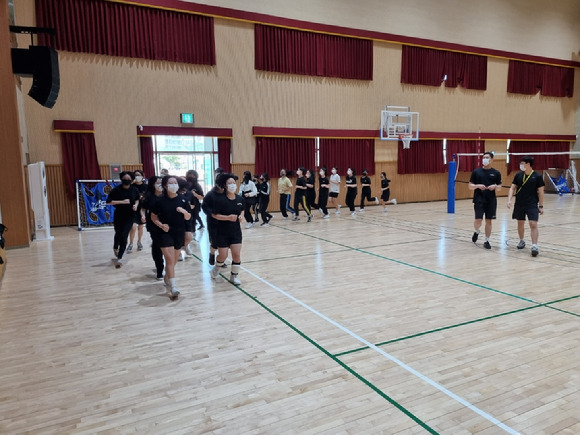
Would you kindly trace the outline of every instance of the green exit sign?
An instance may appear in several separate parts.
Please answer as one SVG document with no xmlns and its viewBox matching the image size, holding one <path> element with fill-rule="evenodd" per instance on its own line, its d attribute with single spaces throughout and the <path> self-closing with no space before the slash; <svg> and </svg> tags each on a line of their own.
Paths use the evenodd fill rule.
<svg viewBox="0 0 580 435">
<path fill-rule="evenodd" d="M 194 122 L 194 117 L 192 113 L 181 113 L 181 123 L 184 124 L 193 124 Z"/>
</svg>

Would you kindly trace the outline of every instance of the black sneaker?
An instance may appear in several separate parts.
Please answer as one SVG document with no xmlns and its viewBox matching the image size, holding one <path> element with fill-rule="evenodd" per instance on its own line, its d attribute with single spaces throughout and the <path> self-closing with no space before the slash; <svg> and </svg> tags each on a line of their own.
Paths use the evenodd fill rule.
<svg viewBox="0 0 580 435">
<path fill-rule="evenodd" d="M 526 245 L 525 242 L 526 241 L 521 240 L 520 241 L 517 246 L 517 249 L 524 249 Z"/>
<path fill-rule="evenodd" d="M 532 257 L 534 257 L 538 256 L 539 252 L 538 248 L 534 246 L 531 249 L 531 253 Z"/>
<path fill-rule="evenodd" d="M 484 248 L 487 249 L 491 249 L 491 245 L 490 245 L 489 241 L 485 241 L 483 245 Z"/>
<path fill-rule="evenodd" d="M 312 218 L 311 214 L 310 216 L 309 214 L 307 221 L 307 222 L 311 222 Z"/>
<path fill-rule="evenodd" d="M 475 243 L 477 242 L 479 233 L 478 232 L 474 232 L 472 238 L 472 242 Z"/>
<path fill-rule="evenodd" d="M 209 254 L 209 264 L 213 266 L 214 264 L 215 266 L 215 254 Z"/>
</svg>

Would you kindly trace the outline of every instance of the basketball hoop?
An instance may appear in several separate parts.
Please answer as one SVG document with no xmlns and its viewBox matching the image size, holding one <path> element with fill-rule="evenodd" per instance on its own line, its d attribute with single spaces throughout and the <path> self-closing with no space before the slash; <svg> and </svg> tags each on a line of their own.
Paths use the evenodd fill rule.
<svg viewBox="0 0 580 435">
<path fill-rule="evenodd" d="M 403 149 L 410 149 L 410 143 L 413 136 L 411 135 L 413 134 L 406 134 L 404 135 L 400 135 L 398 136 L 399 140 L 403 142 Z"/>
</svg>

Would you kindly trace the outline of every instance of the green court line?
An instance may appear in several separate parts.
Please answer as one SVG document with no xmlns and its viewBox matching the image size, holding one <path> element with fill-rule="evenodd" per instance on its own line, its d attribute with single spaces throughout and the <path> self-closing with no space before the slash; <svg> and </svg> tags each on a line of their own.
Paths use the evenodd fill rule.
<svg viewBox="0 0 580 435">
<path fill-rule="evenodd" d="M 439 435 L 436 431 L 405 408 L 395 400 L 381 390 L 371 382 L 357 372 L 348 365 L 339 359 L 315 341 L 259 300 L 255 297 L 251 295 L 240 286 L 231 284 L 233 286 L 256 303 L 270 314 L 280 321 L 324 354 L 330 358 L 336 363 L 392 405 L 420 426 L 432 434 Z M 201 262 L 204 261 L 194 253 L 194 257 Z"/>
</svg>

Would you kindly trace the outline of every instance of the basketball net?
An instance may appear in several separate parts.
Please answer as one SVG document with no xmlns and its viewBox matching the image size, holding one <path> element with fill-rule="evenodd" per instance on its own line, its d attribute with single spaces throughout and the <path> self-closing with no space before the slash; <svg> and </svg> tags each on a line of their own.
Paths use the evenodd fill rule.
<svg viewBox="0 0 580 435">
<path fill-rule="evenodd" d="M 403 149 L 410 149 L 410 146 L 412 135 L 399 135 L 399 140 L 401 140 L 403 144 Z"/>
</svg>

